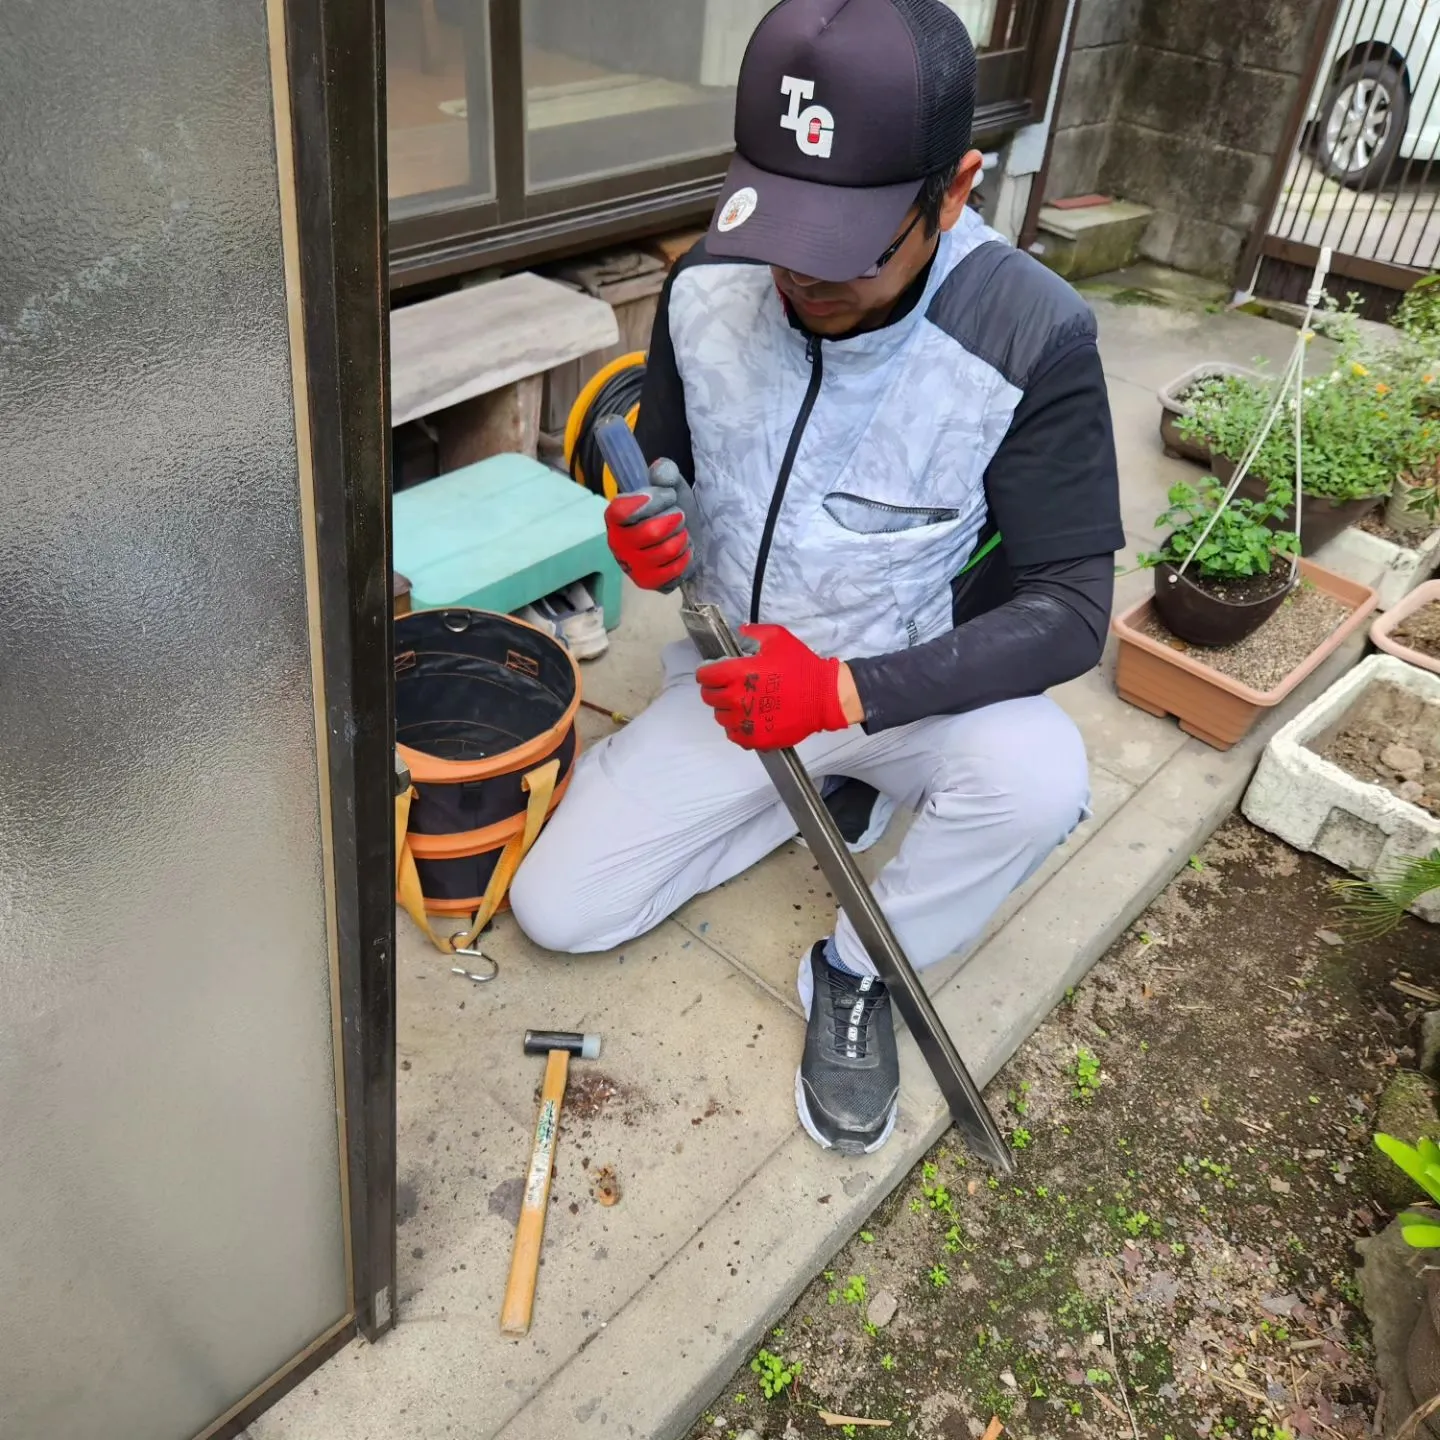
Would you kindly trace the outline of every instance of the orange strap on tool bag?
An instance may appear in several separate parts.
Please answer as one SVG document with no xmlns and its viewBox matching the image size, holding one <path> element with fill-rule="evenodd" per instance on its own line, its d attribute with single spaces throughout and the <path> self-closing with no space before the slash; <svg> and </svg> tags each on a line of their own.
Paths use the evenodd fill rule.
<svg viewBox="0 0 1440 1440">
<path fill-rule="evenodd" d="M 518 867 L 567 787 L 579 749 L 573 721 L 580 702 L 580 676 L 573 657 L 560 641 L 510 616 L 458 607 L 414 612 L 396 621 L 396 695 L 397 751 L 412 780 L 396 797 L 396 899 L 437 948 L 447 954 L 470 947 L 501 907 Z M 447 936 L 436 933 L 431 916 L 461 916 L 466 928 Z"/>
</svg>

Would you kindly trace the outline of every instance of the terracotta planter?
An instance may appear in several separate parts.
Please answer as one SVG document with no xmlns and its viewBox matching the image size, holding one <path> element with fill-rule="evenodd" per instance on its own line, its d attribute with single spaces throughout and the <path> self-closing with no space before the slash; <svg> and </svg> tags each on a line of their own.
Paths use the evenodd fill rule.
<svg viewBox="0 0 1440 1440">
<path fill-rule="evenodd" d="M 1416 650 L 1393 637 L 1392 631 L 1409 616 L 1430 603 L 1440 601 L 1440 579 L 1425 582 L 1418 586 L 1372 623 L 1370 633 L 1373 643 L 1380 649 L 1420 668 L 1440 674 L 1440 659 Z"/>
<path fill-rule="evenodd" d="M 1219 749 L 1228 749 L 1249 730 L 1263 711 L 1276 705 L 1362 625 L 1377 604 L 1377 592 L 1302 559 L 1299 574 L 1348 607 L 1352 613 L 1312 653 L 1271 690 L 1260 692 L 1212 669 L 1201 660 L 1142 633 L 1142 627 L 1153 612 L 1154 598 L 1147 598 L 1112 620 L 1112 629 L 1120 642 L 1115 686 L 1121 698 L 1156 716 L 1174 715 L 1184 731 Z"/>
<path fill-rule="evenodd" d="M 1215 376 L 1236 375 L 1258 376 L 1258 372 L 1250 368 L 1221 361 L 1200 363 L 1159 389 L 1157 395 L 1161 406 L 1160 433 L 1165 454 L 1171 457 L 1190 459 L 1202 464 L 1210 464 L 1212 452 L 1208 444 L 1183 436 L 1178 429 L 1178 421 L 1192 410 L 1181 397 L 1188 388 L 1198 381 Z"/>
<path fill-rule="evenodd" d="M 1277 561 L 1274 593 L 1257 601 L 1242 603 L 1227 601 L 1200 587 L 1167 562 L 1156 567 L 1154 590 L 1155 609 L 1164 625 L 1178 638 L 1197 645 L 1222 646 L 1236 643 L 1254 631 L 1277 610 L 1292 587 L 1288 574 L 1288 561 Z"/>
<path fill-rule="evenodd" d="M 1406 1377 L 1417 1409 L 1440 1392 L 1440 1271 L 1430 1270 L 1425 1275 L 1425 1298 L 1418 1315 L 1406 1354 Z M 1440 1435 L 1437 1421 L 1427 1420 L 1421 1427 L 1421 1434 Z"/>
<path fill-rule="evenodd" d="M 1307 493 L 1301 497 L 1301 553 L 1308 556 L 1367 514 L 1379 506 L 1384 496 L 1375 496 L 1349 501 L 1336 502 L 1326 497 Z M 1265 480 L 1251 472 L 1240 484 L 1236 494 L 1252 500 L 1264 500 L 1268 486 Z M 1211 461 L 1212 470 L 1222 485 L 1228 485 L 1234 474 L 1236 461 L 1216 454 Z M 1283 518 L 1271 527 L 1277 530 L 1289 530 L 1294 528 L 1294 505 L 1288 507 Z"/>
</svg>

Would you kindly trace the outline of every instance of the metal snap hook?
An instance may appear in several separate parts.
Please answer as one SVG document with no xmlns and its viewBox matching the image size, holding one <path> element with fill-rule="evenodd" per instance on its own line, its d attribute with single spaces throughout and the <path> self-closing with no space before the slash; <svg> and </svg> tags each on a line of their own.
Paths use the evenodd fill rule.
<svg viewBox="0 0 1440 1440">
<path fill-rule="evenodd" d="M 458 948 L 452 953 L 473 957 L 484 961 L 490 966 L 489 973 L 477 973 L 462 966 L 451 966 L 451 973 L 460 975 L 477 984 L 487 983 L 497 977 L 499 969 L 498 962 L 492 957 L 486 956 L 477 948 Z"/>
</svg>

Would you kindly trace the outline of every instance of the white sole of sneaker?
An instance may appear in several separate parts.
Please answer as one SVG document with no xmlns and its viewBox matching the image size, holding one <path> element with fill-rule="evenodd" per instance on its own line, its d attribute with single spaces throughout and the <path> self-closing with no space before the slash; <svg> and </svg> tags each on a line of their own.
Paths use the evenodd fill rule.
<svg viewBox="0 0 1440 1440">
<path fill-rule="evenodd" d="M 800 1069 L 797 1067 L 795 1078 L 795 1099 L 797 1115 L 803 1129 L 822 1149 L 835 1148 L 833 1142 L 820 1135 L 811 1117 L 805 1098 Z M 893 1106 L 884 1129 L 874 1141 L 864 1147 L 861 1153 L 868 1154 L 874 1153 L 886 1143 L 892 1134 L 898 1118 L 898 1104 Z"/>
<path fill-rule="evenodd" d="M 597 611 L 562 621 L 559 628 L 561 636 L 578 661 L 596 658 L 608 650 L 608 639 L 602 618 Z"/>
</svg>

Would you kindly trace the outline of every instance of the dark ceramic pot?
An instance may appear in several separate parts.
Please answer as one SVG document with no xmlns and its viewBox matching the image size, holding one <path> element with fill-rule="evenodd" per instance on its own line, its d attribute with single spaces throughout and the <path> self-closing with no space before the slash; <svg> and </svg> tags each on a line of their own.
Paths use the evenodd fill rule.
<svg viewBox="0 0 1440 1440">
<path fill-rule="evenodd" d="M 1275 592 L 1255 601 L 1240 603 L 1225 600 L 1204 590 L 1167 562 L 1155 567 L 1154 595 L 1156 612 L 1163 624 L 1175 636 L 1192 644 L 1215 647 L 1233 644 L 1251 634 L 1274 613 L 1291 589 L 1291 580 L 1284 570 L 1276 574 Z"/>
<path fill-rule="evenodd" d="M 1426 1273 L 1425 1300 L 1420 1309 L 1406 1354 L 1406 1373 L 1413 1400 L 1417 1409 L 1440 1392 L 1440 1271 L 1432 1270 Z M 1421 1435 L 1440 1436 L 1440 1416 L 1423 1423 L 1420 1430 Z"/>
<path fill-rule="evenodd" d="M 1336 502 L 1325 496 L 1303 494 L 1301 505 L 1301 552 L 1308 556 L 1377 507 L 1384 500 L 1383 496 L 1366 497 L 1358 500 Z M 1268 482 L 1251 472 L 1238 487 L 1237 494 L 1250 500 L 1264 500 Z M 1222 455 L 1213 455 L 1211 462 L 1212 471 L 1221 484 L 1228 486 L 1236 468 L 1236 462 Z M 1280 531 L 1294 529 L 1294 505 L 1287 507 L 1283 520 L 1273 523 L 1272 528 Z"/>
</svg>

